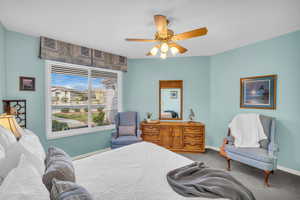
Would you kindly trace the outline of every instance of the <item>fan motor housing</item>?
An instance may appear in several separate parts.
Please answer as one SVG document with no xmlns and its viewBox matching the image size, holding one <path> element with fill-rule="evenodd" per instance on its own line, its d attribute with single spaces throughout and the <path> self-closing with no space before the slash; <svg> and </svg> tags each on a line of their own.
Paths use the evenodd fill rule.
<svg viewBox="0 0 300 200">
<path fill-rule="evenodd" d="M 155 34 L 155 39 L 158 40 L 163 41 L 167 41 L 171 40 L 171 39 L 174 35 L 174 31 L 170 29 L 168 29 L 167 33 L 167 37 L 161 37 L 157 31 Z"/>
</svg>

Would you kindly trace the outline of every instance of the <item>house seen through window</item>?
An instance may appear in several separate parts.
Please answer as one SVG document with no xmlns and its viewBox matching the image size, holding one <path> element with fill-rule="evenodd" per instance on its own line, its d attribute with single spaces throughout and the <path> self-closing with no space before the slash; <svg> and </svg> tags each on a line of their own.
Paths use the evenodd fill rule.
<svg viewBox="0 0 300 200">
<path fill-rule="evenodd" d="M 50 105 L 51 119 L 51 131 L 57 133 L 62 131 L 64 132 L 87 128 L 94 128 L 108 126 L 114 124 L 114 117 L 118 110 L 118 73 L 116 73 L 95 68 L 95 70 L 90 68 L 76 68 L 54 65 L 56 66 L 51 66 L 50 79 L 51 101 Z"/>
</svg>

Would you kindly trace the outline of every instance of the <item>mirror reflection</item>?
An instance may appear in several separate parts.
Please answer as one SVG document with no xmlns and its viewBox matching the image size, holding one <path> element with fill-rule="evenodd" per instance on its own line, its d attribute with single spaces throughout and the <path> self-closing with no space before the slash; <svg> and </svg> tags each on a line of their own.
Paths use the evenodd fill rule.
<svg viewBox="0 0 300 200">
<path fill-rule="evenodd" d="M 161 104 L 160 117 L 162 119 L 181 119 L 181 88 L 161 88 L 161 99 L 160 106 Z"/>
</svg>

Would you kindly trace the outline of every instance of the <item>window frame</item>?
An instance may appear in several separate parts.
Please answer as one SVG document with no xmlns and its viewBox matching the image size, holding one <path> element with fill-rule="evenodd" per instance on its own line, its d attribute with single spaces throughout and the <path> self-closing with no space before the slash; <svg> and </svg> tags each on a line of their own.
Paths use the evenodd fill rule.
<svg viewBox="0 0 300 200">
<path fill-rule="evenodd" d="M 70 130 L 54 132 L 52 130 L 52 108 L 51 94 L 51 80 L 51 68 L 53 65 L 57 65 L 74 68 L 83 69 L 88 70 L 88 87 L 90 92 L 91 86 L 92 88 L 90 75 L 92 70 L 110 72 L 117 74 L 118 106 L 118 112 L 122 112 L 122 85 L 123 73 L 122 71 L 106 69 L 102 68 L 91 67 L 82 65 L 46 60 L 45 63 L 45 111 L 46 131 L 46 135 L 48 140 L 66 137 L 94 133 L 100 131 L 111 130 L 115 129 L 115 125 L 110 125 L 94 127 L 89 127 Z M 91 100 L 90 96 L 91 94 L 89 91 L 88 116 L 88 122 L 90 122 L 90 109 L 91 105 L 90 100 Z"/>
</svg>

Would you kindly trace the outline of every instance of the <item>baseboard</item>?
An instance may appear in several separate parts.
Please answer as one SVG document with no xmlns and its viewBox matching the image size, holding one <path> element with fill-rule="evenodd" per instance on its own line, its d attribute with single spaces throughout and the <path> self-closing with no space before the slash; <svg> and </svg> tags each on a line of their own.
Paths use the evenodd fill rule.
<svg viewBox="0 0 300 200">
<path fill-rule="evenodd" d="M 278 169 L 286 172 L 292 174 L 299 176 L 300 176 L 300 171 L 289 168 L 282 166 L 278 165 L 277 168 Z M 206 148 L 209 149 L 216 151 L 220 151 L 220 148 L 207 145 L 206 144 Z"/>
<path fill-rule="evenodd" d="M 106 149 L 102 149 L 97 151 L 91 152 L 84 154 L 83 154 L 73 157 L 73 160 L 77 160 L 91 156 L 101 153 L 111 150 L 111 148 L 104 148 Z"/>
<path fill-rule="evenodd" d="M 300 171 L 289 168 L 288 168 L 281 166 L 278 165 L 277 168 L 278 169 L 286 172 L 292 174 L 299 176 L 300 176 Z"/>
<path fill-rule="evenodd" d="M 206 145 L 206 147 L 205 148 L 217 151 L 220 151 L 220 148 Z"/>
</svg>

